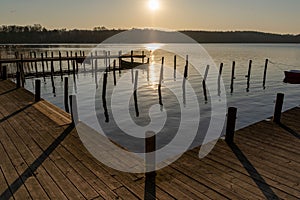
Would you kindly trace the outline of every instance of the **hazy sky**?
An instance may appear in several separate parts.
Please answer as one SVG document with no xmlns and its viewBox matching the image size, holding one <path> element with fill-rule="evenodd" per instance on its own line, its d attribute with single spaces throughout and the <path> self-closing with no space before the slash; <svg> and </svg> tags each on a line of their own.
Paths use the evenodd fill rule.
<svg viewBox="0 0 300 200">
<path fill-rule="evenodd" d="M 96 26 L 105 26 L 109 28 L 125 28 L 156 27 L 180 30 L 188 29 L 199 30 L 253 30 L 280 33 L 287 33 L 300 34 L 300 0 L 159 0 L 160 8 L 155 11 L 151 10 L 148 5 L 149 0 L 0 0 L 0 24 L 13 24 L 24 25 L 38 23 L 48 28 L 91 29 Z"/>
</svg>

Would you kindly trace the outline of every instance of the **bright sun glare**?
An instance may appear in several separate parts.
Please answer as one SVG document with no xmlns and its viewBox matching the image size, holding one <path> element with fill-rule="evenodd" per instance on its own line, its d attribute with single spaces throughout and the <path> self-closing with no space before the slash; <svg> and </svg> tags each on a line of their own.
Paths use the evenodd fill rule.
<svg viewBox="0 0 300 200">
<path fill-rule="evenodd" d="M 159 1 L 157 0 L 149 0 L 148 7 L 149 5 L 150 10 L 154 11 L 158 10 L 160 5 L 159 6 Z"/>
</svg>

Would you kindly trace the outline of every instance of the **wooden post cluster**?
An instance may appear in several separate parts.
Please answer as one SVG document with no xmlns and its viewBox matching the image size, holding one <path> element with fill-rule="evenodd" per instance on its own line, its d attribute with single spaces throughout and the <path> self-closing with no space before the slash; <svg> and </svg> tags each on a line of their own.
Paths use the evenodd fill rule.
<svg viewBox="0 0 300 200">
<path fill-rule="evenodd" d="M 234 141 L 234 137 L 236 122 L 237 110 L 238 109 L 234 107 L 230 107 L 228 110 L 227 119 L 227 123 L 226 132 L 225 141 L 229 144 L 233 143 Z"/>
<path fill-rule="evenodd" d="M 280 93 L 278 93 L 277 96 L 275 107 L 274 115 L 273 118 L 273 122 L 277 123 L 278 124 L 282 123 L 281 122 L 281 115 L 283 106 L 284 98 L 284 94 Z"/>
</svg>

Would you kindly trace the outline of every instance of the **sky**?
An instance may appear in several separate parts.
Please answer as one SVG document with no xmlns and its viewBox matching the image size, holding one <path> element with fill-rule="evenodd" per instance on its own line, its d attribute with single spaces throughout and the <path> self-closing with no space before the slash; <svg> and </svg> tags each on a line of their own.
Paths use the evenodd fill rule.
<svg viewBox="0 0 300 200">
<path fill-rule="evenodd" d="M 40 24 L 49 29 L 60 28 L 75 29 L 91 29 L 98 26 L 104 26 L 108 28 L 124 28 L 128 29 L 133 28 L 156 27 L 173 30 L 197 30 L 220 31 L 229 31 L 246 30 L 279 33 L 300 34 L 300 0 L 158 0 L 159 7 L 156 11 L 149 8 L 149 0 L 0 0 L 0 25 L 7 24 L 25 25 Z"/>
</svg>

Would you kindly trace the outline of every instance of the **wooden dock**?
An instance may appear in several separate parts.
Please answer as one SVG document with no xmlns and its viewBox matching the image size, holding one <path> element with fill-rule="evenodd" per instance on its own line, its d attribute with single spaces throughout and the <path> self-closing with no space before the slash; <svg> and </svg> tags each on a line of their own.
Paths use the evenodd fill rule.
<svg viewBox="0 0 300 200">
<path fill-rule="evenodd" d="M 71 124 L 70 115 L 46 101 L 34 102 L 34 95 L 22 88 L 16 89 L 15 84 L 9 81 L 0 81 L 0 199 L 144 199 L 145 174 L 132 174 L 120 172 L 107 167 L 92 157 L 82 144 L 76 131 Z M 237 131 L 234 144 L 229 145 L 223 140 L 219 140 L 212 152 L 206 158 L 199 160 L 198 155 L 199 148 L 187 152 L 177 161 L 171 165 L 157 172 L 156 181 L 156 199 L 168 199 L 300 199 L 300 108 L 295 108 L 283 114 L 282 119 L 282 124 L 278 125 L 270 121 L 263 121 Z"/>
</svg>

